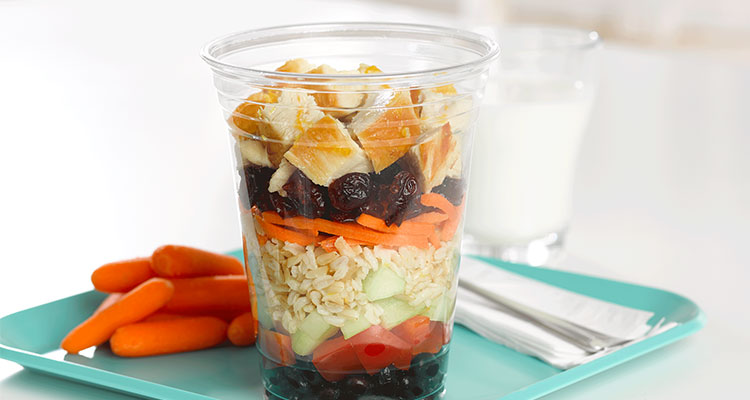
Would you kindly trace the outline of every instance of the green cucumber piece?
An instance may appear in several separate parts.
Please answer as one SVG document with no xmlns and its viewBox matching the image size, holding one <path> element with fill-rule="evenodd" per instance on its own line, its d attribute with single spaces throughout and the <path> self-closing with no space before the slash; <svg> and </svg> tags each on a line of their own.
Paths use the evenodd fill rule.
<svg viewBox="0 0 750 400">
<path fill-rule="evenodd" d="M 432 304 L 430 308 L 423 314 L 431 320 L 446 323 L 451 318 L 455 304 L 455 299 L 448 293 L 444 293 L 441 297 L 437 298 Z"/>
<path fill-rule="evenodd" d="M 303 320 L 295 333 L 291 335 L 292 348 L 298 355 L 308 355 L 312 353 L 315 348 L 337 332 L 338 328 L 327 323 L 317 311 L 313 311 Z"/>
<path fill-rule="evenodd" d="M 369 272 L 363 282 L 363 288 L 368 300 L 373 301 L 387 298 L 404 293 L 405 285 L 406 282 L 400 277 L 390 268 L 386 264 L 382 264 L 376 271 Z"/>
<path fill-rule="evenodd" d="M 356 319 L 348 320 L 341 328 L 342 333 L 345 339 L 348 339 L 353 336 L 369 328 L 372 324 L 365 318 L 363 314 L 360 314 Z"/>
<path fill-rule="evenodd" d="M 424 305 L 416 306 L 409 305 L 408 302 L 393 297 L 389 298 L 383 299 L 374 302 L 382 308 L 384 312 L 381 318 L 381 325 L 386 329 L 391 329 L 412 317 L 421 313 L 424 309 Z"/>
</svg>

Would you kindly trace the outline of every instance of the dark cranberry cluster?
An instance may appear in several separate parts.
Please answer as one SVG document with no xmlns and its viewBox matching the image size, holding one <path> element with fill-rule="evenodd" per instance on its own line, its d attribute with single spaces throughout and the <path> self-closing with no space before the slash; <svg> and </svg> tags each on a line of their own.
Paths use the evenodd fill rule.
<svg viewBox="0 0 750 400">
<path fill-rule="evenodd" d="M 276 192 L 268 193 L 268 183 L 273 172 L 270 168 L 249 165 L 244 167 L 241 179 L 240 198 L 246 209 L 255 204 L 261 211 L 274 210 L 284 218 L 299 215 L 309 218 L 327 218 L 339 222 L 353 222 L 360 214 L 366 213 L 383 219 L 387 225 L 395 224 L 400 225 L 404 220 L 435 209 L 421 205 L 419 198 L 423 191 L 413 173 L 401 167 L 398 161 L 379 173 L 349 173 L 333 181 L 328 188 L 315 184 L 299 170 L 294 173 L 283 187 L 287 194 L 286 198 Z M 454 204 L 459 205 L 464 191 L 462 180 L 447 178 L 444 183 L 432 190 L 443 195 Z"/>
<path fill-rule="evenodd" d="M 420 398 L 431 399 L 439 397 L 434 392 L 439 392 L 444 383 L 444 378 L 447 368 L 447 353 L 436 356 L 426 353 L 415 356 L 409 369 L 405 371 L 396 368 L 392 365 L 371 376 L 366 373 L 352 374 L 337 382 L 326 381 L 314 368 L 311 363 L 300 360 L 292 367 L 280 367 L 264 371 L 264 378 L 268 399 L 285 399 L 304 400 L 308 399 L 327 400 L 353 400 L 369 398 L 411 399 Z"/>
</svg>

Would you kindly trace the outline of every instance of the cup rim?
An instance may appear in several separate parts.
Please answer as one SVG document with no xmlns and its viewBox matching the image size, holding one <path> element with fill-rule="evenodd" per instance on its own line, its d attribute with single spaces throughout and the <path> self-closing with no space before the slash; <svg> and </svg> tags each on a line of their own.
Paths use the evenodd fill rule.
<svg viewBox="0 0 750 400">
<path fill-rule="evenodd" d="M 499 46 L 492 38 L 467 30 L 422 24 L 379 22 L 338 22 L 334 23 L 324 22 L 276 26 L 235 32 L 218 37 L 203 46 L 200 56 L 216 72 L 226 73 L 239 78 L 263 78 L 275 81 L 304 80 L 312 79 L 310 74 L 267 70 L 236 65 L 221 60 L 220 56 L 254 46 L 267 45 L 276 41 L 293 39 L 293 35 L 318 35 L 322 37 L 340 32 L 381 32 L 432 35 L 435 39 L 442 38 L 477 45 L 482 51 L 466 48 L 476 53 L 478 58 L 471 61 L 442 67 L 402 72 L 370 74 L 313 74 L 314 80 L 331 82 L 336 81 L 355 81 L 376 84 L 382 81 L 393 84 L 403 80 L 410 80 L 428 76 L 451 76 L 484 67 L 494 60 L 499 54 Z"/>
<path fill-rule="evenodd" d="M 558 25 L 528 24 L 518 23 L 520 24 L 487 25 L 483 25 L 476 28 L 475 31 L 482 32 L 486 37 L 491 35 L 483 32 L 489 30 L 493 39 L 497 41 L 499 46 L 503 49 L 503 54 L 533 53 L 555 51 L 579 51 L 595 49 L 600 47 L 603 43 L 602 38 L 596 30 L 586 29 Z M 510 33 L 528 35 L 534 33 L 545 35 L 555 34 L 556 35 L 566 35 L 570 36 L 577 35 L 579 39 L 567 44 L 553 45 L 523 48 L 505 45 L 501 43 L 502 35 Z"/>
</svg>

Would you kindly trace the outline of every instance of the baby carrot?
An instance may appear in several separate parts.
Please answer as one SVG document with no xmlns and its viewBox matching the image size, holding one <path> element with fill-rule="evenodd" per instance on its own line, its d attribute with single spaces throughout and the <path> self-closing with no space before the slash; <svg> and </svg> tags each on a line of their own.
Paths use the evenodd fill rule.
<svg viewBox="0 0 750 400">
<path fill-rule="evenodd" d="M 226 310 L 241 310 L 246 311 L 251 309 L 248 284 L 244 275 L 226 275 L 220 276 L 175 279 L 170 280 L 174 286 L 174 294 L 169 302 L 164 307 L 164 311 L 179 313 L 199 313 Z"/>
<path fill-rule="evenodd" d="M 112 293 L 107 296 L 98 307 L 94 312 L 92 315 L 95 315 L 108 308 L 112 305 L 114 304 L 122 298 L 123 294 L 121 293 Z"/>
<path fill-rule="evenodd" d="M 244 274 L 244 270 L 240 261 L 233 257 L 184 246 L 172 245 L 166 245 L 156 249 L 152 255 L 152 267 L 158 276 L 170 278 L 183 278 L 203 276 Z"/>
<path fill-rule="evenodd" d="M 151 258 L 136 258 L 134 259 L 105 264 L 95 270 L 91 276 L 91 280 L 95 288 L 100 291 L 109 293 L 120 292 L 127 292 L 149 279 L 155 276 L 151 266 Z"/>
<path fill-rule="evenodd" d="M 227 335 L 231 343 L 237 346 L 248 346 L 254 344 L 256 339 L 257 333 L 256 321 L 251 312 L 246 312 L 235 318 L 230 324 L 227 331 Z"/>
<path fill-rule="evenodd" d="M 169 281 L 158 278 L 152 278 L 135 288 L 109 307 L 92 316 L 72 330 L 62 341 L 61 347 L 69 353 L 75 354 L 89 347 L 98 345 L 108 340 L 117 328 L 139 321 L 156 311 L 169 301 L 174 291 L 173 285 Z"/>
<path fill-rule="evenodd" d="M 215 317 L 192 317 L 148 322 L 143 322 L 122 326 L 115 331 L 110 340 L 110 348 L 114 354 L 124 357 L 137 357 L 158 355 L 199 350 L 215 346 L 225 341 L 227 329 L 227 323 Z"/>
</svg>

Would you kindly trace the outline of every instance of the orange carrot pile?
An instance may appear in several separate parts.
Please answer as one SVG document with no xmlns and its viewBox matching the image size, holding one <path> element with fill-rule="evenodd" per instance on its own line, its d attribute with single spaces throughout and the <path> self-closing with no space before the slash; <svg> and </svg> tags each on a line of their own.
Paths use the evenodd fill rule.
<svg viewBox="0 0 750 400">
<path fill-rule="evenodd" d="M 108 340 L 117 328 L 137 322 L 158 310 L 170 299 L 174 290 L 173 286 L 169 281 L 159 278 L 153 278 L 134 289 L 115 303 L 92 316 L 72 330 L 62 341 L 61 347 L 68 352 L 75 354 L 89 347 L 99 345 Z"/>
<path fill-rule="evenodd" d="M 248 285 L 246 277 L 238 275 L 226 275 L 224 276 L 216 276 L 193 278 L 173 279 L 174 294 L 170 301 L 164 306 L 164 310 L 170 312 L 188 312 L 192 311 L 203 312 L 208 312 L 220 310 L 251 310 Z"/>
<path fill-rule="evenodd" d="M 243 266 L 236 258 L 229 256 L 205 251 L 185 246 L 167 245 L 155 250 L 152 255 L 152 262 L 154 271 L 161 277 L 176 278 L 181 278 L 218 275 L 240 275 L 244 273 Z"/>
<path fill-rule="evenodd" d="M 237 345 L 246 346 L 254 343 L 257 332 L 257 325 L 250 300 L 251 293 L 242 263 L 232 257 L 183 246 L 167 245 L 159 248 L 149 257 L 110 263 L 98 268 L 91 277 L 96 289 L 109 293 L 90 317 L 71 331 L 62 341 L 61 347 L 69 353 L 77 353 L 89 347 L 99 345 L 109 340 L 113 354 L 125 357 L 139 357 L 197 350 L 212 347 L 229 340 Z"/>
<path fill-rule="evenodd" d="M 157 355 L 198 350 L 215 346 L 221 343 L 226 339 L 227 323 L 215 317 L 184 317 L 186 318 L 167 319 L 159 321 L 143 322 L 132 324 L 118 328 L 110 339 L 110 346 L 113 353 L 123 357 L 136 357 Z"/>
<path fill-rule="evenodd" d="M 248 346 L 254 344 L 257 336 L 257 327 L 252 312 L 246 312 L 235 318 L 230 324 L 227 333 L 229 339 L 235 346 Z"/>
<path fill-rule="evenodd" d="M 458 228 L 463 208 L 463 201 L 460 206 L 455 206 L 440 193 L 427 193 L 420 197 L 420 204 L 438 209 L 439 210 L 421 214 L 397 224 L 388 225 L 383 219 L 367 214 L 361 214 L 355 222 L 337 222 L 321 218 L 312 219 L 299 216 L 284 218 L 274 211 L 261 211 L 254 207 L 252 211 L 260 231 L 257 236 L 259 244 L 264 245 L 268 239 L 272 238 L 305 246 L 311 244 L 316 244 L 329 252 L 336 251 L 334 243 L 339 237 L 343 237 L 349 245 L 381 245 L 393 247 L 404 246 L 413 246 L 424 249 L 430 246 L 437 248 L 441 246 L 441 242 L 450 241 Z"/>
<path fill-rule="evenodd" d="M 127 292 L 149 279 L 156 276 L 152 268 L 150 258 L 137 258 L 134 259 L 106 264 L 95 270 L 91 277 L 91 281 L 97 290 L 108 293 Z"/>
</svg>

